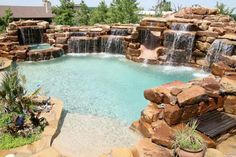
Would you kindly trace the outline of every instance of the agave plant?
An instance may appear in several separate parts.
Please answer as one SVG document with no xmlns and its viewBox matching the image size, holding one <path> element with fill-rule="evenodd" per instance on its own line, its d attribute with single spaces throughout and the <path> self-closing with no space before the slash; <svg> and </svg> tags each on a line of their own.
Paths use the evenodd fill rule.
<svg viewBox="0 0 236 157">
<path fill-rule="evenodd" d="M 6 112 L 12 112 L 23 113 L 24 107 L 24 106 L 21 102 L 26 93 L 26 91 L 23 85 L 24 81 L 23 77 L 21 77 L 18 73 L 17 69 L 15 65 L 13 65 L 9 70 L 4 73 L 2 83 L 1 81 L 0 90 L 0 96 L 1 102 L 4 106 Z"/>
<path fill-rule="evenodd" d="M 199 151 L 203 149 L 204 147 L 204 141 L 202 137 L 198 134 L 196 130 L 197 126 L 197 121 L 193 121 L 193 122 L 187 124 L 184 128 L 179 130 L 176 132 L 174 145 L 175 149 L 178 148 L 185 150 L 192 151 Z"/>
</svg>

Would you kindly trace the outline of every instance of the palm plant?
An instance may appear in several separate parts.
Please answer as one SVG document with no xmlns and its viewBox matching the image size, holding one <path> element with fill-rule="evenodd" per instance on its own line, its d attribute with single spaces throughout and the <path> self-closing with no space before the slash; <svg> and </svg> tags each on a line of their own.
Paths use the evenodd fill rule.
<svg viewBox="0 0 236 157">
<path fill-rule="evenodd" d="M 25 96 L 26 92 L 22 83 L 24 83 L 24 81 L 23 77 L 20 76 L 15 65 L 13 65 L 9 70 L 4 73 L 2 82 L 0 86 L 0 94 L 1 102 L 4 106 L 5 111 L 8 112 L 12 112 L 23 113 L 23 111 L 25 107 L 22 103 L 23 97 Z"/>
</svg>

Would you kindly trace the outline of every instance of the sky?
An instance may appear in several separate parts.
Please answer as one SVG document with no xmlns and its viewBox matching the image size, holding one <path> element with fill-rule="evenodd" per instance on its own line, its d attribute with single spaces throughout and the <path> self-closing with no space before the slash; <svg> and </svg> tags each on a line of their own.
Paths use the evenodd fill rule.
<svg viewBox="0 0 236 157">
<path fill-rule="evenodd" d="M 171 1 L 174 6 L 182 6 L 182 7 L 186 6 L 190 6 L 196 4 L 202 5 L 203 6 L 214 7 L 217 1 L 225 3 L 227 6 L 232 7 L 230 8 L 236 7 L 236 0 L 168 0 Z M 0 0 L 0 5 L 17 5 L 38 6 L 42 5 L 42 0 Z M 158 1 L 156 0 L 136 0 L 140 3 L 140 7 L 145 8 L 143 9 L 148 10 Z M 89 7 L 93 7 L 97 6 L 100 0 L 84 0 Z M 52 4 L 55 5 L 60 5 L 59 0 L 51 0 Z M 74 0 L 75 3 L 80 3 L 81 0 Z M 108 4 L 113 0 L 105 0 L 107 3 Z"/>
</svg>

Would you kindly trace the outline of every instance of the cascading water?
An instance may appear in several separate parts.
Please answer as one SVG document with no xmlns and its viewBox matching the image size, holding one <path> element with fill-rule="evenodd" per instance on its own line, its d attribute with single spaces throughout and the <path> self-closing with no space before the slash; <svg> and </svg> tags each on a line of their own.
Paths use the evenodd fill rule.
<svg viewBox="0 0 236 157">
<path fill-rule="evenodd" d="M 128 33 L 128 29 L 122 29 L 112 28 L 111 31 L 111 35 L 122 36 L 126 36 L 130 33 Z"/>
<path fill-rule="evenodd" d="M 221 60 L 222 55 L 233 55 L 234 49 L 236 47 L 227 40 L 221 39 L 216 39 L 212 44 L 208 50 L 206 57 L 206 59 L 209 64 L 210 65 L 215 62 L 217 62 Z"/>
<path fill-rule="evenodd" d="M 39 44 L 43 42 L 43 36 L 44 30 L 40 28 L 34 27 L 23 27 L 18 30 L 18 36 L 20 44 L 22 45 Z"/>
<path fill-rule="evenodd" d="M 109 36 L 106 38 L 101 38 L 101 52 L 105 52 L 117 54 L 124 54 L 123 38 L 114 36 Z"/>
<path fill-rule="evenodd" d="M 172 30 L 169 30 L 164 33 L 164 46 L 168 48 L 167 55 L 167 62 L 169 63 L 178 62 L 176 63 L 181 63 L 190 62 L 191 61 L 193 45 L 194 45 L 195 36 L 195 32 L 191 32 L 191 26 L 190 24 L 174 23 L 171 27 Z"/>
<path fill-rule="evenodd" d="M 68 47 L 69 53 L 91 53 L 102 52 L 118 54 L 124 54 L 123 38 L 122 37 L 110 36 L 105 36 L 101 37 L 71 37 L 68 41 Z"/>
</svg>

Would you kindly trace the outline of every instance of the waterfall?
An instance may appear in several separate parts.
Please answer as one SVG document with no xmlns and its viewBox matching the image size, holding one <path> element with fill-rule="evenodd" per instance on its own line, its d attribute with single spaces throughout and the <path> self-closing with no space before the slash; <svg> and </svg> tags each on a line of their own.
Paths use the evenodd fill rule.
<svg viewBox="0 0 236 157">
<path fill-rule="evenodd" d="M 123 38 L 114 36 L 103 36 L 101 37 L 71 37 L 68 41 L 68 52 L 71 53 L 88 53 L 103 52 L 115 54 L 124 54 Z"/>
<path fill-rule="evenodd" d="M 112 28 L 111 31 L 111 35 L 122 36 L 126 36 L 130 33 L 128 33 L 128 29 L 124 29 Z"/>
<path fill-rule="evenodd" d="M 20 44 L 23 45 L 38 44 L 43 43 L 43 36 L 44 30 L 40 28 L 34 27 L 23 27 L 18 30 L 18 36 Z"/>
<path fill-rule="evenodd" d="M 221 60 L 222 55 L 232 55 L 234 51 L 234 45 L 229 43 L 231 42 L 230 41 L 225 39 L 226 40 L 222 39 L 216 39 L 212 44 L 208 50 L 206 57 L 206 59 L 209 64 L 210 65 L 215 62 L 217 62 Z"/>
<path fill-rule="evenodd" d="M 192 51 L 194 44 L 195 36 L 195 32 L 191 32 L 191 25 L 189 24 L 175 23 L 170 27 L 174 30 L 168 30 L 164 32 L 164 46 L 167 47 L 167 62 L 169 63 L 178 62 L 176 63 L 181 63 L 190 62 L 192 57 Z"/>
<path fill-rule="evenodd" d="M 143 30 L 140 30 L 139 33 L 139 39 L 140 43 L 146 47 L 148 49 L 154 49 L 160 46 L 161 44 L 160 45 L 161 40 L 160 38 L 160 34 L 157 35 L 158 32 L 151 31 L 147 29 Z"/>
<path fill-rule="evenodd" d="M 103 38 L 102 36 L 101 41 L 101 52 L 111 53 L 118 54 L 124 54 L 123 38 L 114 36 L 110 36 Z"/>
</svg>

